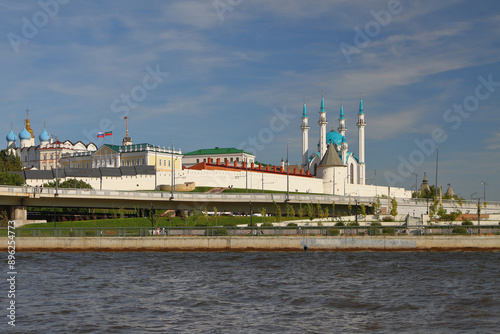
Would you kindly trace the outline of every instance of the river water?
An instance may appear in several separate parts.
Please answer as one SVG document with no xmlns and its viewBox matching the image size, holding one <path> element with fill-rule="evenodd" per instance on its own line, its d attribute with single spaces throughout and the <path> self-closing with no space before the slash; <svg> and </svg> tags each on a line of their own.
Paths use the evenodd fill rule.
<svg viewBox="0 0 500 334">
<path fill-rule="evenodd" d="M 179 252 L 51 252 L 17 253 L 16 327 L 7 326 L 6 293 L 2 293 L 3 316 L 0 332 L 39 333 L 347 333 L 351 332 L 382 333 L 500 333 L 500 252 L 252 252 L 242 253 L 220 252 L 203 253 Z M 5 292 L 9 287 L 2 283 Z"/>
</svg>

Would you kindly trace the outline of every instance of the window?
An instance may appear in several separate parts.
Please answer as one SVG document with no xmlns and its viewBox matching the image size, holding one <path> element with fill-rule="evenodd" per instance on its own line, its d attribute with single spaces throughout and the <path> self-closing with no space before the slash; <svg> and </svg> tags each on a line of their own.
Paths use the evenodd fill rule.
<svg viewBox="0 0 500 334">
<path fill-rule="evenodd" d="M 89 168 L 89 163 L 87 162 L 86 164 L 86 168 Z"/>
<path fill-rule="evenodd" d="M 239 162 L 239 158 L 237 156 L 236 161 Z"/>
<path fill-rule="evenodd" d="M 136 160 L 136 164 L 139 165 L 140 165 L 140 160 L 138 157 Z"/>
<path fill-rule="evenodd" d="M 50 154 L 50 158 L 52 161 L 53 157 L 53 154 Z"/>
<path fill-rule="evenodd" d="M 199 163 L 199 159 L 196 159 L 196 163 Z"/>
<path fill-rule="evenodd" d="M 230 161 L 231 162 L 233 162 L 233 158 L 231 156 Z"/>
<path fill-rule="evenodd" d="M 353 184 L 354 182 L 354 169 L 353 164 L 350 164 L 350 183 Z"/>
<path fill-rule="evenodd" d="M 131 159 L 131 164 L 132 166 L 135 165 L 135 159 Z"/>
<path fill-rule="evenodd" d="M 80 163 L 79 164 L 78 162 L 77 167 L 80 168 Z"/>
<path fill-rule="evenodd" d="M 130 161 L 128 158 L 126 161 L 127 166 L 130 166 Z"/>
<path fill-rule="evenodd" d="M 206 162 L 206 159 L 204 157 L 203 162 Z"/>
<path fill-rule="evenodd" d="M 168 161 L 168 165 L 170 168 L 171 164 L 171 160 Z"/>
<path fill-rule="evenodd" d="M 121 165 L 124 166 L 124 160 L 121 160 Z"/>
<path fill-rule="evenodd" d="M 46 160 L 46 154 L 43 155 L 43 160 Z"/>
<path fill-rule="evenodd" d="M 142 158 L 142 165 L 146 164 L 145 163 L 145 158 Z"/>
</svg>

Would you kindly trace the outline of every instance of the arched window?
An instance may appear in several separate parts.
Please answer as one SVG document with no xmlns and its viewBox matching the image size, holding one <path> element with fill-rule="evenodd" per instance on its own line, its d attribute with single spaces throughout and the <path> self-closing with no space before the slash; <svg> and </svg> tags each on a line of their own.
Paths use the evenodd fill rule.
<svg viewBox="0 0 500 334">
<path fill-rule="evenodd" d="M 353 184 L 354 182 L 354 167 L 352 163 L 350 165 L 350 183 Z"/>
</svg>

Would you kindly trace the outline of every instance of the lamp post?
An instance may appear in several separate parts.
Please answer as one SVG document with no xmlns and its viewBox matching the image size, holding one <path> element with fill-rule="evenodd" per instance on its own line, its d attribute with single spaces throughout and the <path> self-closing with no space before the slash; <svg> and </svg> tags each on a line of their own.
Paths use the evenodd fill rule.
<svg viewBox="0 0 500 334">
<path fill-rule="evenodd" d="M 171 161 L 172 165 L 171 172 L 171 195 L 170 200 L 174 199 L 174 190 L 175 186 L 174 181 L 175 165 L 173 157 L 174 153 L 174 141 L 172 141 L 171 150 Z"/>
<path fill-rule="evenodd" d="M 416 179 L 415 188 L 415 198 L 417 198 L 417 192 L 418 178 L 418 174 L 414 172 L 411 172 L 412 175 L 415 175 Z"/>
<path fill-rule="evenodd" d="M 288 142 L 287 145 L 287 157 L 286 161 L 287 175 L 287 194 L 286 201 L 287 203 L 290 199 L 289 198 L 289 150 L 290 142 Z"/>
<path fill-rule="evenodd" d="M 245 189 L 246 190 L 245 193 L 248 193 L 248 160 L 249 159 L 245 158 L 245 179 L 246 183 L 244 184 L 246 184 Z"/>
<path fill-rule="evenodd" d="M 437 201 L 438 183 L 438 162 L 439 152 L 437 144 L 435 147 L 436 151 L 436 173 L 435 190 L 435 198 Z"/>
<path fill-rule="evenodd" d="M 486 202 L 486 185 L 488 185 L 485 181 L 479 180 L 477 181 L 483 185 L 483 202 Z"/>
</svg>

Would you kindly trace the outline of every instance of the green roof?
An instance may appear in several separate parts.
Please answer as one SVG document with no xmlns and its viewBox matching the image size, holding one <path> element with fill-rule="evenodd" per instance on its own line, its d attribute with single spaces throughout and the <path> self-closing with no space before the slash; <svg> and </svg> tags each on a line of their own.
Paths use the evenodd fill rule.
<svg viewBox="0 0 500 334">
<path fill-rule="evenodd" d="M 226 154 L 243 153 L 253 155 L 253 154 L 245 152 L 244 150 L 240 150 L 235 148 L 222 148 L 216 147 L 212 149 L 201 149 L 183 154 L 186 155 L 209 155 Z"/>
<path fill-rule="evenodd" d="M 143 151 L 147 149 L 147 148 L 152 149 L 163 149 L 160 147 L 156 146 L 146 143 L 140 143 L 142 144 L 127 145 L 129 146 L 119 145 L 114 145 L 106 144 L 102 145 L 105 146 L 115 151 L 115 152 L 119 152 L 121 150 L 123 153 L 126 149 L 127 152 L 132 151 Z"/>
</svg>

